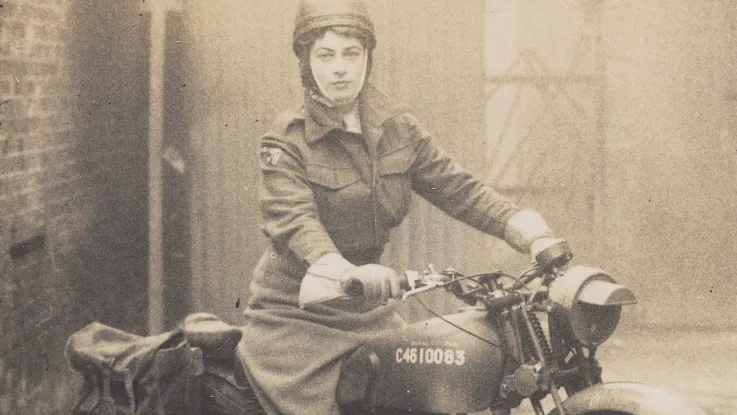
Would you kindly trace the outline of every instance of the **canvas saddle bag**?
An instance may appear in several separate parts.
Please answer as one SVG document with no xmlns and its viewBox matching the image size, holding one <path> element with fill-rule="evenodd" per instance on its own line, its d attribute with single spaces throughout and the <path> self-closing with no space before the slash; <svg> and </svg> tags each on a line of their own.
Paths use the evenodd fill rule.
<svg viewBox="0 0 737 415">
<path fill-rule="evenodd" d="M 203 372 L 203 359 L 201 350 L 190 345 L 183 331 L 177 330 L 153 336 L 138 336 L 98 323 L 94 321 L 68 338 L 65 350 L 70 367 L 84 377 L 84 388 L 81 398 L 73 411 L 74 415 L 89 414 L 101 415 L 134 414 L 200 414 L 200 394 L 198 378 Z"/>
<path fill-rule="evenodd" d="M 132 334 L 98 323 L 92 323 L 70 336 L 67 341 L 66 352 L 70 367 L 85 378 L 83 395 L 73 412 L 76 415 L 88 414 L 101 415 L 124 414 L 205 414 L 219 415 L 242 414 L 264 414 L 235 350 L 243 335 L 240 328 L 226 323 L 208 312 L 189 315 L 176 330 L 158 335 L 145 337 Z"/>
</svg>

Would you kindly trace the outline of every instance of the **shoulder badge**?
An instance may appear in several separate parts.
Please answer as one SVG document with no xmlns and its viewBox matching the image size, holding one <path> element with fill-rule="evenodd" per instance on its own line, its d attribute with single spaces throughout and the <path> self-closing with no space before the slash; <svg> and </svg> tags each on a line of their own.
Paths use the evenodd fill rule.
<svg viewBox="0 0 737 415">
<path fill-rule="evenodd" d="M 260 152 L 261 156 L 263 162 L 270 165 L 275 166 L 277 165 L 281 157 L 283 151 L 279 148 L 275 147 L 262 147 Z"/>
</svg>

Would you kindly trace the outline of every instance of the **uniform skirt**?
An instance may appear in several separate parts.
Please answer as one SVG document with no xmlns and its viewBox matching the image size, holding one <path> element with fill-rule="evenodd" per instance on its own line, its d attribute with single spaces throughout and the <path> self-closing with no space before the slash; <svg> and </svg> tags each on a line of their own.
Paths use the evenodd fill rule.
<svg viewBox="0 0 737 415">
<path fill-rule="evenodd" d="M 405 324 L 392 306 L 373 306 L 360 299 L 346 300 L 330 306 L 321 305 L 300 309 L 297 303 L 301 278 L 306 271 L 304 265 L 288 254 L 280 253 L 271 248 L 264 253 L 256 268 L 250 288 L 252 294 L 245 315 L 247 319 L 242 340 L 239 346 L 239 355 L 252 384 L 270 415 L 339 415 L 335 394 L 342 360 L 370 338 L 381 335 L 383 331 L 401 328 Z"/>
</svg>

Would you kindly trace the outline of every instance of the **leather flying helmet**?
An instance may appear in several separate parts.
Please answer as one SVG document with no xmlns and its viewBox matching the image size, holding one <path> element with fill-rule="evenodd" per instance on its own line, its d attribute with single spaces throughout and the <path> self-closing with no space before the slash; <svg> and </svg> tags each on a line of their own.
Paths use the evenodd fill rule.
<svg viewBox="0 0 737 415">
<path fill-rule="evenodd" d="M 297 7 L 293 37 L 293 50 L 299 57 L 301 45 L 299 40 L 309 33 L 315 30 L 333 26 L 345 26 L 357 29 L 366 33 L 369 41 L 366 47 L 370 52 L 376 45 L 375 31 L 365 3 L 361 0 L 299 0 Z"/>
</svg>

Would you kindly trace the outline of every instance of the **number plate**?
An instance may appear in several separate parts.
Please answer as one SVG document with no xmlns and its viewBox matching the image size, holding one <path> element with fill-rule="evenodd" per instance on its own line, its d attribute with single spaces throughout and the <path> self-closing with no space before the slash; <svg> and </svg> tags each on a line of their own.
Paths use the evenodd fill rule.
<svg viewBox="0 0 737 415">
<path fill-rule="evenodd" d="M 408 347 L 406 348 L 397 348 L 395 351 L 395 359 L 397 363 L 406 364 L 449 365 L 463 366 L 466 362 L 466 355 L 465 350 L 456 348 L 438 347 Z"/>
</svg>

